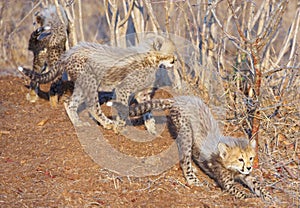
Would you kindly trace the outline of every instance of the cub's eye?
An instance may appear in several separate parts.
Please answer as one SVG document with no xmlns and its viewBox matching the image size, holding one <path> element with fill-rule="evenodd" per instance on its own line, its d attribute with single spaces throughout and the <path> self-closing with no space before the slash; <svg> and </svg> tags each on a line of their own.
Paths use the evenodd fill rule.
<svg viewBox="0 0 300 208">
<path fill-rule="evenodd" d="M 238 161 L 243 162 L 245 161 L 241 158 L 239 158 Z"/>
<path fill-rule="evenodd" d="M 253 157 L 248 158 L 250 159 L 251 162 L 253 159 Z"/>
</svg>

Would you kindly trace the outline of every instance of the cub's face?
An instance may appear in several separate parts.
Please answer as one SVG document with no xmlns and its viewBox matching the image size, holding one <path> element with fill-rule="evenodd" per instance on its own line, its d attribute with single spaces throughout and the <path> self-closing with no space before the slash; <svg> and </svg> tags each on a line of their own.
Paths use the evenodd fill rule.
<svg viewBox="0 0 300 208">
<path fill-rule="evenodd" d="M 30 37 L 29 42 L 28 50 L 30 50 L 34 52 L 38 52 L 43 49 L 46 48 L 50 39 L 51 31 L 50 32 L 51 27 L 47 26 L 43 27 L 40 27 L 33 31 Z"/>
<path fill-rule="evenodd" d="M 159 66 L 164 65 L 166 67 L 172 67 L 175 63 L 176 59 L 177 60 L 175 56 L 173 55 L 164 54 L 160 54 L 159 57 Z"/>
<path fill-rule="evenodd" d="M 253 161 L 256 154 L 255 151 L 256 144 L 255 140 L 251 140 L 248 146 L 244 149 L 241 148 L 236 146 L 237 147 L 230 147 L 223 143 L 219 143 L 218 147 L 222 161 L 223 165 L 228 169 L 243 174 L 249 174 L 252 170 Z"/>
</svg>

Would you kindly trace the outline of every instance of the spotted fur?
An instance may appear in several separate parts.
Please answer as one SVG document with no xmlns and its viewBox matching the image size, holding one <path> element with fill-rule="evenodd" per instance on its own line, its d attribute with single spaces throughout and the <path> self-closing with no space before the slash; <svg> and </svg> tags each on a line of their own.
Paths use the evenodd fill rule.
<svg viewBox="0 0 300 208">
<path fill-rule="evenodd" d="M 114 89 L 116 100 L 119 101 L 125 105 L 129 104 L 136 93 L 145 89 L 152 87 L 155 79 L 155 73 L 161 64 L 166 63 L 172 64 L 174 61 L 174 55 L 168 55 L 155 52 L 149 52 L 127 57 L 125 59 L 135 59 L 122 67 L 118 66 L 107 69 L 109 70 L 99 70 L 95 71 L 91 70 L 87 72 L 82 72 L 75 83 L 75 87 L 74 92 L 67 108 L 69 116 L 73 122 L 73 123 L 81 125 L 77 113 L 78 106 L 84 101 L 90 109 L 90 112 L 96 120 L 100 122 L 101 125 L 108 129 L 113 129 L 118 132 L 118 128 L 124 124 L 124 118 L 121 118 L 119 121 L 115 122 L 107 118 L 102 111 L 98 99 L 98 91 L 110 90 Z"/>
<path fill-rule="evenodd" d="M 170 99 L 165 99 L 153 100 L 131 107 L 129 111 L 129 116 L 137 116 L 154 109 L 170 109 L 170 118 L 177 130 L 177 134 L 176 143 L 177 141 L 180 157 L 180 164 L 188 184 L 197 186 L 201 184 L 194 171 L 192 164 L 192 159 L 202 170 L 216 181 L 222 189 L 239 198 L 247 198 L 252 196 L 236 185 L 236 181 L 243 183 L 255 194 L 267 200 L 271 199 L 270 195 L 259 183 L 254 177 L 250 176 L 252 170 L 253 160 L 255 156 L 255 150 L 256 144 L 255 140 L 240 139 L 231 137 L 227 137 L 222 135 L 216 121 L 213 117 L 209 109 L 200 98 L 191 96 L 180 96 Z"/>
<path fill-rule="evenodd" d="M 43 47 L 47 49 L 47 62 L 50 68 L 54 66 L 54 65 L 66 49 L 66 44 L 68 32 L 68 21 L 64 11 L 61 6 L 60 8 L 63 20 L 60 19 L 57 13 L 55 5 L 52 5 L 44 9 L 40 12 L 36 14 L 36 22 L 41 26 L 36 30 L 42 32 L 38 35 L 36 39 L 32 39 L 33 43 L 29 46 L 32 50 L 39 49 Z"/>
<path fill-rule="evenodd" d="M 53 67 L 60 57 L 64 52 L 66 48 L 68 21 L 63 9 L 61 7 L 61 12 L 63 17 L 63 21 L 60 20 L 58 15 L 56 11 L 56 7 L 53 5 L 48 8 L 46 8 L 36 14 L 36 21 L 40 26 L 31 34 L 28 45 L 28 50 L 32 51 L 34 56 L 33 61 L 33 70 L 40 73 L 46 70 L 47 66 Z M 40 91 L 33 79 L 31 83 L 31 88 L 35 88 L 38 95 Z M 62 82 L 59 77 L 57 82 Z"/>
<path fill-rule="evenodd" d="M 19 70 L 31 79 L 39 83 L 46 83 L 53 80 L 65 71 L 67 72 L 71 80 L 75 82 L 75 86 L 73 94 L 67 108 L 67 112 L 74 124 L 79 125 L 83 125 L 76 112 L 80 103 L 85 101 L 90 109 L 91 113 L 97 121 L 107 129 L 115 128 L 118 124 L 107 118 L 102 112 L 98 100 L 98 91 L 109 91 L 115 89 L 123 80 L 133 76 L 137 78 L 138 72 L 145 68 L 150 69 L 155 66 L 157 70 L 160 64 L 173 65 L 175 58 L 173 54 L 169 53 L 171 49 L 165 46 L 168 42 L 161 44 L 156 44 L 158 39 L 154 39 L 154 41 L 150 44 L 135 47 L 125 48 L 127 49 L 114 47 L 93 43 L 89 43 L 83 42 L 72 48 L 64 54 L 54 67 L 46 73 L 42 74 L 36 72 L 19 66 Z M 129 95 L 124 99 L 119 97 L 125 105 L 125 100 L 129 100 Z M 130 84 L 135 83 L 140 83 L 138 79 L 134 79 Z M 122 94 L 116 90 L 117 97 Z"/>
<path fill-rule="evenodd" d="M 28 46 L 28 50 L 32 51 L 34 56 L 33 61 L 33 70 L 37 71 L 39 72 L 44 71 L 47 66 L 47 55 L 48 57 L 47 50 L 47 46 L 45 42 L 46 41 L 43 41 L 39 40 L 40 35 L 45 32 L 44 27 L 39 27 L 39 28 L 32 32 L 31 36 L 30 37 Z"/>
</svg>

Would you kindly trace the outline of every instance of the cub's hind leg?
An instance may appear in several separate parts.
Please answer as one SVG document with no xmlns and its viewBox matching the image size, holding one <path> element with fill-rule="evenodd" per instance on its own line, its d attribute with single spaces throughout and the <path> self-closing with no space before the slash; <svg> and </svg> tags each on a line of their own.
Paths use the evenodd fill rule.
<svg viewBox="0 0 300 208">
<path fill-rule="evenodd" d="M 84 101 L 85 97 L 83 93 L 83 89 L 82 89 L 80 84 L 76 83 L 75 84 L 75 85 L 73 93 L 69 100 L 64 103 L 66 111 L 73 125 L 78 126 L 88 126 L 89 124 L 89 123 L 81 121 L 77 112 L 78 109 L 81 103 L 82 104 Z"/>
<path fill-rule="evenodd" d="M 194 171 L 194 169 L 192 165 L 192 153 L 193 135 L 191 125 L 188 119 L 183 116 L 180 115 L 178 110 L 175 115 L 173 111 L 171 114 L 172 120 L 177 129 L 177 136 L 176 141 L 178 146 L 180 162 L 180 165 L 182 169 L 184 175 L 188 184 L 191 185 L 200 186 L 201 184 Z"/>
<path fill-rule="evenodd" d="M 95 102 L 94 98 L 97 93 L 97 83 L 94 75 L 87 72 L 79 75 L 77 79 L 74 84 L 74 88 L 73 93 L 70 99 L 66 105 L 66 110 L 70 119 L 74 125 L 81 126 L 88 126 L 89 124 L 90 123 L 81 121 L 77 112 L 80 105 L 80 104 L 85 103 L 89 111 L 96 120 L 100 122 L 93 110 L 94 102 Z"/>
<path fill-rule="evenodd" d="M 156 135 L 157 132 L 156 131 L 155 120 L 151 112 L 148 112 L 144 114 L 143 115 L 144 124 L 148 132 L 154 135 Z M 154 90 L 151 88 L 152 89 L 147 89 L 142 91 L 142 92 L 137 93 L 137 95 L 135 97 L 138 103 L 147 102 L 145 101 L 150 101 Z"/>
<path fill-rule="evenodd" d="M 131 84 L 125 84 L 128 82 L 123 82 L 122 84 L 116 87 L 115 91 L 116 97 L 116 101 L 124 105 L 119 105 L 117 110 L 118 112 L 116 128 L 123 128 L 126 124 L 126 120 L 128 116 L 129 105 L 133 99 L 134 95 L 135 89 L 133 91 L 133 87 L 129 85 Z M 147 113 L 143 115 L 144 122 L 145 120 L 149 121 L 146 126 L 148 132 L 154 135 L 156 134 L 155 123 L 155 121 L 151 113 Z M 150 129 L 149 125 L 152 124 L 151 128 Z M 150 122 L 150 120 L 151 119 L 154 121 Z"/>
<path fill-rule="evenodd" d="M 151 98 L 149 91 L 150 88 L 152 92 L 153 81 L 154 83 L 155 79 L 155 72 L 157 68 L 153 67 L 154 68 L 145 68 L 141 70 L 132 73 L 128 76 L 115 88 L 116 100 L 126 106 L 129 106 L 134 96 L 138 102 L 145 100 L 150 100 Z M 155 120 L 154 119 L 151 113 L 146 113 L 143 117 L 148 132 L 154 135 L 156 134 Z M 125 121 L 127 117 L 127 115 L 119 115 L 119 119 L 121 117 L 119 123 L 124 123 L 125 125 Z M 143 94 L 147 96 L 139 96 Z"/>
<path fill-rule="evenodd" d="M 106 129 L 112 129 L 117 133 L 116 123 L 112 120 L 108 118 L 107 117 L 103 112 L 101 108 L 100 104 L 98 100 L 98 94 L 93 96 L 95 97 L 95 102 L 96 102 L 93 107 L 89 110 L 90 113 L 93 117 L 95 119 Z"/>
<path fill-rule="evenodd" d="M 86 100 L 85 101 L 85 102 L 92 117 L 97 121 L 106 129 L 115 129 L 115 122 L 112 120 L 106 117 L 104 113 L 102 111 L 99 101 L 98 88 L 99 84 L 97 80 L 95 75 L 92 73 L 88 73 L 88 72 L 81 75 L 80 74 L 80 79 L 78 79 L 75 83 L 75 87 L 76 89 L 76 85 L 80 85 L 83 90 L 84 95 Z"/>
</svg>

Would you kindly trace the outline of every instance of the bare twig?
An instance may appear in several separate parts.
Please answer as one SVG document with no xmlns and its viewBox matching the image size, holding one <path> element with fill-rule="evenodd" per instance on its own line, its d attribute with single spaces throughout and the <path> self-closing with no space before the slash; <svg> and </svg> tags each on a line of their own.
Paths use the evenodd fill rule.
<svg viewBox="0 0 300 208">
<path fill-rule="evenodd" d="M 263 73 L 263 76 L 268 77 L 266 76 L 270 76 L 275 73 L 285 70 L 296 70 L 300 71 L 300 68 L 298 67 L 299 68 L 295 67 L 280 67 L 278 68 L 272 69 Z"/>
<path fill-rule="evenodd" d="M 76 33 L 75 22 L 74 7 L 73 2 L 69 2 L 69 3 L 63 6 L 67 16 L 68 22 L 69 38 L 69 46 L 71 47 L 77 44 L 77 38 Z M 69 10 L 69 8 L 71 8 L 72 14 L 71 13 Z"/>
<path fill-rule="evenodd" d="M 39 1 L 38 2 L 25 16 L 24 16 L 22 20 L 17 23 L 13 30 L 8 36 L 11 37 L 21 25 L 25 20 L 33 11 L 35 9 L 40 5 L 42 0 L 41 0 Z"/>
<path fill-rule="evenodd" d="M 118 28 L 123 26 L 128 20 L 130 16 L 134 6 L 134 2 L 136 1 L 132 0 L 131 1 L 129 5 L 129 9 L 126 14 L 123 20 L 120 21 L 117 26 Z"/>
<path fill-rule="evenodd" d="M 106 8 L 106 14 L 108 18 L 109 10 L 112 14 L 109 26 L 110 30 L 110 36 L 111 44 L 112 46 L 116 46 L 117 43 L 115 31 L 116 27 L 117 17 L 117 13 L 118 9 L 117 8 L 117 4 L 115 0 L 113 0 L 113 3 L 111 0 L 107 0 L 106 3 L 107 7 Z"/>
<path fill-rule="evenodd" d="M 151 20 L 155 29 L 158 33 L 159 34 L 163 33 L 162 32 L 162 31 L 154 14 L 154 12 L 152 6 L 150 2 L 150 0 L 143 0 L 143 1 L 148 12 Z"/>
<path fill-rule="evenodd" d="M 81 37 L 81 41 L 84 41 L 85 38 L 84 37 L 83 27 L 82 16 L 82 9 L 81 0 L 77 0 L 78 4 L 79 18 L 79 26 Z"/>
</svg>

